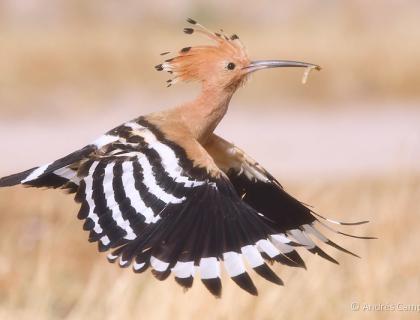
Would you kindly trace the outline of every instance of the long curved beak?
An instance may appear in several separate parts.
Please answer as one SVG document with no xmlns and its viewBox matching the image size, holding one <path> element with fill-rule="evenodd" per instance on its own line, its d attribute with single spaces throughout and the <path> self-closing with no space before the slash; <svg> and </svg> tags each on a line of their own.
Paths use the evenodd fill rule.
<svg viewBox="0 0 420 320">
<path fill-rule="evenodd" d="M 247 73 L 255 72 L 256 71 L 269 68 L 290 67 L 300 67 L 321 70 L 321 67 L 317 65 L 309 63 L 296 61 L 282 60 L 260 60 L 258 61 L 251 61 L 251 62 L 247 67 L 243 68 Z"/>
</svg>

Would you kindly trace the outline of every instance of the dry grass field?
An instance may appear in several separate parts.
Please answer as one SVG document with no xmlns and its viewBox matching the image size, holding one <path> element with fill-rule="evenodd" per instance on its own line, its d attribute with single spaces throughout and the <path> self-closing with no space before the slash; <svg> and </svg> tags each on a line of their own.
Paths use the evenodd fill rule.
<svg viewBox="0 0 420 320">
<path fill-rule="evenodd" d="M 172 280 L 161 282 L 155 280 L 151 274 L 136 275 L 129 270 L 122 270 L 106 261 L 105 256 L 97 253 L 95 246 L 87 243 L 87 235 L 81 229 L 81 224 L 75 217 L 77 208 L 70 197 L 55 191 L 40 191 L 20 188 L 0 191 L 1 233 L 0 250 L 0 319 L 284 319 L 341 319 L 418 319 L 419 312 L 351 311 L 351 303 L 370 304 L 419 304 L 420 280 L 420 261 L 418 252 L 420 220 L 419 215 L 420 177 L 400 172 L 376 179 L 316 184 L 292 185 L 290 191 L 316 206 L 322 212 L 334 213 L 334 217 L 345 220 L 370 219 L 371 224 L 347 229 L 357 234 L 378 236 L 378 240 L 366 241 L 340 237 L 332 235 L 333 239 L 361 255 L 359 259 L 329 250 L 340 262 L 340 267 L 307 253 L 303 254 L 308 266 L 308 270 L 274 267 L 285 282 L 285 287 L 278 287 L 255 277 L 260 293 L 258 298 L 250 296 L 225 277 L 223 299 L 216 300 L 207 292 L 198 280 L 190 291 L 185 292 Z"/>
<path fill-rule="evenodd" d="M 377 240 L 358 240 L 324 232 L 336 242 L 360 255 L 359 259 L 325 248 L 341 264 L 337 266 L 309 253 L 301 251 L 309 270 L 292 269 L 277 265 L 273 267 L 285 283 L 285 287 L 277 287 L 256 276 L 255 281 L 260 293 L 257 299 L 242 291 L 225 275 L 223 297 L 215 300 L 198 280 L 186 293 L 171 279 L 159 283 L 149 272 L 139 275 L 108 263 L 104 254 L 98 254 L 76 217 L 78 207 L 69 196 L 57 191 L 43 191 L 18 187 L 0 190 L 0 320 L 56 319 L 77 320 L 162 319 L 420 319 L 420 133 L 420 23 L 420 3 L 416 0 L 371 2 L 359 0 L 343 2 L 297 1 L 177 1 L 157 0 L 150 2 L 127 0 L 123 2 L 97 0 L 29 1 L 1 0 L 0 5 L 0 135 L 2 139 L 0 176 L 53 160 L 82 146 L 113 126 L 138 115 L 176 104 L 192 96 L 197 87 L 182 84 L 166 89 L 164 76 L 152 67 L 161 62 L 160 52 L 198 43 L 201 38 L 189 37 L 180 32 L 188 15 L 215 29 L 223 27 L 229 33 L 238 33 L 254 59 L 294 59 L 320 64 L 324 70 L 311 75 L 307 86 L 300 85 L 301 70 L 268 71 L 257 75 L 233 98 L 232 107 L 218 131 L 242 147 L 269 169 L 297 198 L 312 205 L 325 216 L 345 221 L 371 220 L 369 224 L 339 230 L 364 236 L 377 236 Z M 370 308 L 407 308 L 414 306 L 418 311 L 366 310 Z"/>
</svg>

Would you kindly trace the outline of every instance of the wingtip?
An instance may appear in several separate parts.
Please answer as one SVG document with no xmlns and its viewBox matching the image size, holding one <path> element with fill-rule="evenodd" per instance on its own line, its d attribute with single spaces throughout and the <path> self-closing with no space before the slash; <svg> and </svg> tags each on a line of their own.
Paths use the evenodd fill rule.
<svg viewBox="0 0 420 320">
<path fill-rule="evenodd" d="M 353 238 L 365 240 L 375 240 L 379 239 L 377 237 L 363 236 L 359 236 L 346 233 L 338 231 L 337 232 L 338 234 Z"/>
<path fill-rule="evenodd" d="M 338 250 L 353 256 L 357 258 L 361 258 L 361 257 L 353 252 L 346 249 L 332 241 L 328 239 L 328 240 L 329 241 L 325 242 L 328 246 L 329 245 Z"/>
<path fill-rule="evenodd" d="M 155 278 L 159 280 L 159 281 L 163 281 L 167 279 L 169 276 L 171 272 L 170 268 L 165 271 L 161 272 L 154 269 L 151 270 L 153 271 L 151 271 Z"/>
<path fill-rule="evenodd" d="M 360 225 L 366 224 L 371 222 L 368 220 L 363 220 L 365 221 L 351 222 L 341 222 L 342 225 L 347 225 L 351 226 Z"/>
<path fill-rule="evenodd" d="M 24 179 L 28 177 L 31 173 L 32 172 L 37 169 L 37 167 L 22 172 L 3 177 L 0 178 L 0 188 L 5 187 L 10 187 L 21 184 Z"/>
<path fill-rule="evenodd" d="M 289 260 L 293 262 L 293 266 L 295 267 L 299 267 L 304 269 L 307 270 L 306 264 L 302 258 L 297 251 L 293 250 L 293 251 L 284 254 Z"/>
<path fill-rule="evenodd" d="M 315 254 L 333 263 L 339 265 L 340 263 L 335 259 L 329 255 L 320 248 L 316 246 L 316 247 L 307 250 L 314 254 Z"/>
<path fill-rule="evenodd" d="M 203 283 L 205 286 L 215 298 L 221 298 L 222 292 L 222 288 L 221 279 L 219 278 L 213 278 L 209 279 L 201 279 Z"/>
<path fill-rule="evenodd" d="M 311 210 L 311 213 L 320 218 L 333 224 L 348 226 L 353 226 L 366 224 L 370 222 L 369 220 L 358 221 L 352 222 L 345 222 L 333 220 L 323 216 L 313 210 Z M 318 218 L 317 220 L 319 221 Z"/>
<path fill-rule="evenodd" d="M 184 278 L 175 277 L 175 281 L 186 290 L 192 287 L 194 278 L 191 275 L 190 277 Z"/>
<path fill-rule="evenodd" d="M 272 270 L 268 265 L 264 263 L 264 264 L 261 265 L 254 268 L 253 268 L 256 273 L 260 276 L 269 281 L 275 284 L 282 286 L 284 285 L 284 283 Z"/>
<path fill-rule="evenodd" d="M 251 278 L 247 272 L 245 272 L 241 274 L 232 278 L 233 281 L 241 288 L 250 294 L 254 296 L 258 296 L 258 291 L 256 287 Z"/>
</svg>

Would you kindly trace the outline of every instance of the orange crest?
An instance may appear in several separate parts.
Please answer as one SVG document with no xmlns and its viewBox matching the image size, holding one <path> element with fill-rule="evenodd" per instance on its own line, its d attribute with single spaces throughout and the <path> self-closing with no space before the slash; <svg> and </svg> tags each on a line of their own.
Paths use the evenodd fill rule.
<svg viewBox="0 0 420 320">
<path fill-rule="evenodd" d="M 249 60 L 245 48 L 237 35 L 227 36 L 222 32 L 220 33 L 212 32 L 192 19 L 188 18 L 187 22 L 199 28 L 185 28 L 184 33 L 188 34 L 199 33 L 204 35 L 216 43 L 213 45 L 206 45 L 190 47 L 186 47 L 180 50 L 177 56 L 166 60 L 162 63 L 154 67 L 159 71 L 166 71 L 175 77 L 167 81 L 169 87 L 179 80 L 186 81 L 209 81 L 209 79 L 216 78 L 226 82 L 228 77 L 232 77 L 232 73 L 224 75 L 223 70 L 232 71 L 238 65 L 237 70 L 249 64 Z M 241 77 L 243 73 L 238 73 L 236 77 Z M 169 54 L 169 51 L 161 54 L 164 55 Z"/>
</svg>

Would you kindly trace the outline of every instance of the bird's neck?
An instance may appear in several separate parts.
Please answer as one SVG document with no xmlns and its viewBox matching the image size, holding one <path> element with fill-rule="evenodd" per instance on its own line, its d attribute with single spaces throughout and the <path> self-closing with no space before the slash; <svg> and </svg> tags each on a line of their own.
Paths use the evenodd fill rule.
<svg viewBox="0 0 420 320">
<path fill-rule="evenodd" d="M 227 112 L 228 106 L 234 91 L 216 88 L 204 85 L 201 94 L 196 99 L 177 108 L 185 124 L 189 129 L 193 135 L 199 142 L 204 143 L 214 130 Z"/>
</svg>

